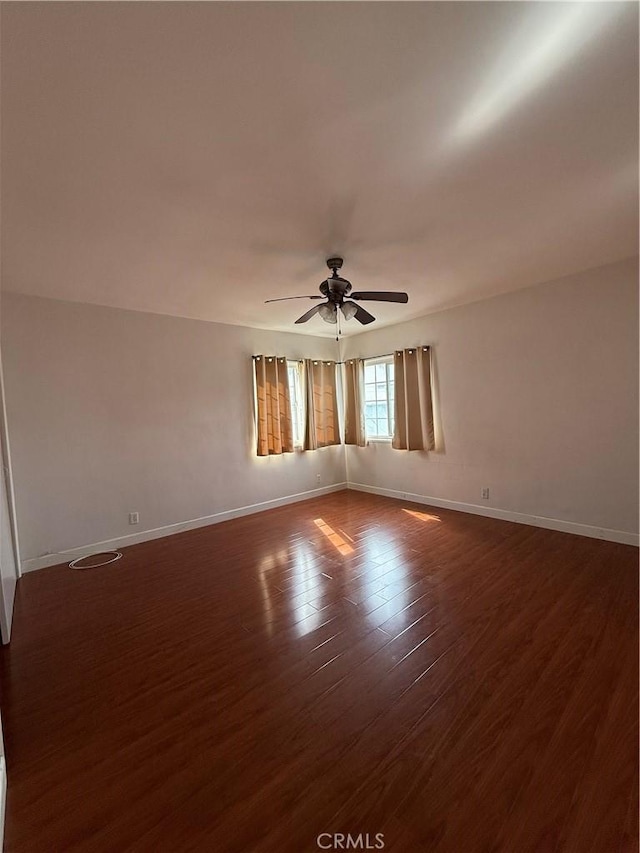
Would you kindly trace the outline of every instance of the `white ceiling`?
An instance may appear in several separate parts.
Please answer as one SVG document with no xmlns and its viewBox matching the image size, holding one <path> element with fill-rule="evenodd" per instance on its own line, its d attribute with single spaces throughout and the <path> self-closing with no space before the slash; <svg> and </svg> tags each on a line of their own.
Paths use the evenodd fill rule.
<svg viewBox="0 0 640 853">
<path fill-rule="evenodd" d="M 2 3 L 3 288 L 12 291 L 236 324 L 331 335 L 335 330 L 316 317 L 302 328 L 292 322 L 313 304 L 304 300 L 263 305 L 265 298 L 314 293 L 327 272 L 324 259 L 335 252 L 347 258 L 342 272 L 356 289 L 403 289 L 409 293 L 409 305 L 366 304 L 382 325 L 554 278 L 637 254 L 638 4 L 632 3 Z M 363 330 L 352 320 L 345 331 Z"/>
</svg>

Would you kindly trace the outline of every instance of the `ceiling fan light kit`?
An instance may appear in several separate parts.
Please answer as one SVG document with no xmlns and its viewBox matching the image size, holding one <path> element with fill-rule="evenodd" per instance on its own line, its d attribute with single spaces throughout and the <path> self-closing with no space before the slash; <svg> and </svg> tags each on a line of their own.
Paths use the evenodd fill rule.
<svg viewBox="0 0 640 853">
<path fill-rule="evenodd" d="M 350 301 L 344 302 L 341 306 L 341 310 L 345 320 L 349 320 L 353 318 L 357 312 L 357 305 Z"/>
<path fill-rule="evenodd" d="M 316 300 L 326 298 L 322 304 L 316 305 L 296 320 L 296 324 L 305 323 L 317 314 L 327 323 L 334 324 L 338 322 L 338 307 L 346 321 L 354 318 L 364 326 L 374 321 L 375 317 L 362 307 L 351 300 L 392 302 L 406 304 L 409 296 L 404 292 L 374 291 L 351 292 L 353 287 L 350 282 L 338 275 L 338 270 L 342 269 L 343 259 L 338 257 L 331 257 L 325 262 L 333 274 L 320 284 L 319 289 L 322 296 L 313 295 L 266 300 L 266 302 L 286 301 L 291 299 L 304 298 Z M 345 302 L 345 296 L 350 298 Z"/>
<path fill-rule="evenodd" d="M 337 324 L 337 317 L 336 306 L 331 304 L 328 302 L 320 305 L 317 312 L 324 321 L 331 324 Z"/>
</svg>

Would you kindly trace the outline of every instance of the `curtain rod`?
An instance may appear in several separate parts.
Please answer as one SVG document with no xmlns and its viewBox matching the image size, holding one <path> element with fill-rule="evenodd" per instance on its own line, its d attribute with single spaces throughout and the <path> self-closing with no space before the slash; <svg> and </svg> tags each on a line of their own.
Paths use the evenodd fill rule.
<svg viewBox="0 0 640 853">
<path fill-rule="evenodd" d="M 399 354 L 403 352 L 403 350 L 396 350 L 393 352 L 379 355 L 367 356 L 361 360 L 369 360 L 392 357 L 397 353 Z M 404 348 L 411 352 L 420 348 L 424 351 L 430 350 L 430 346 L 423 346 L 421 347 L 412 347 Z M 340 361 L 335 363 L 343 364 L 357 360 L 358 356 L 344 361 Z"/>
<path fill-rule="evenodd" d="M 395 350 L 394 352 L 371 356 L 367 356 L 365 360 L 384 358 L 392 357 L 397 353 L 403 352 L 403 350 Z M 306 359 L 296 358 L 294 359 L 281 356 L 268 356 L 267 359 L 275 358 L 281 361 L 295 361 L 302 362 Z M 414 349 L 418 349 L 422 348 L 423 352 L 429 350 L 431 346 L 424 346 L 420 347 L 405 348 L 410 352 Z M 309 359 L 315 362 L 323 362 L 326 364 L 332 363 L 332 359 L 327 360 L 321 358 L 317 359 Z M 335 361 L 334 364 L 345 364 L 352 361 L 357 357 L 344 361 Z M 255 360 L 265 357 L 261 355 L 253 355 L 251 359 Z"/>
</svg>

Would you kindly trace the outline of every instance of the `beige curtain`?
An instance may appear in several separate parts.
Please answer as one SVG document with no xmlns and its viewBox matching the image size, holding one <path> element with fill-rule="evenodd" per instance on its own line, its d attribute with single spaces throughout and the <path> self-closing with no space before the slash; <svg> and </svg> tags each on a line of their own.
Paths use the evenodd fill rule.
<svg viewBox="0 0 640 853">
<path fill-rule="evenodd" d="M 306 359 L 305 364 L 306 394 L 306 420 L 304 450 L 312 450 L 326 446 L 340 444 L 337 403 L 336 382 L 336 363 L 332 361 L 322 361 Z"/>
<path fill-rule="evenodd" d="M 271 356 L 258 355 L 254 357 L 254 369 L 256 388 L 257 414 L 257 456 L 277 455 L 294 450 L 289 387 L 286 358 Z"/>
<path fill-rule="evenodd" d="M 420 347 L 394 352 L 395 405 L 395 423 L 392 444 L 393 448 L 411 450 L 434 450 L 435 446 L 431 376 L 430 347 Z"/>
<path fill-rule="evenodd" d="M 363 375 L 363 359 L 348 360 L 344 365 L 344 390 L 345 444 L 350 445 L 365 446 L 366 442 L 363 414 L 364 410 Z"/>
</svg>

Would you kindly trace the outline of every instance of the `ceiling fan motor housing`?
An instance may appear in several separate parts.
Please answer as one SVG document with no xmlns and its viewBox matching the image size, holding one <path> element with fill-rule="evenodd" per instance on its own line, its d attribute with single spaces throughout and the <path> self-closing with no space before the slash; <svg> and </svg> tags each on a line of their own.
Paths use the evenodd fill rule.
<svg viewBox="0 0 640 853">
<path fill-rule="evenodd" d="M 331 277 L 322 282 L 319 288 L 321 293 L 325 296 L 332 302 L 336 304 L 341 304 L 345 296 L 347 296 L 353 287 L 350 282 L 334 273 Z"/>
</svg>

